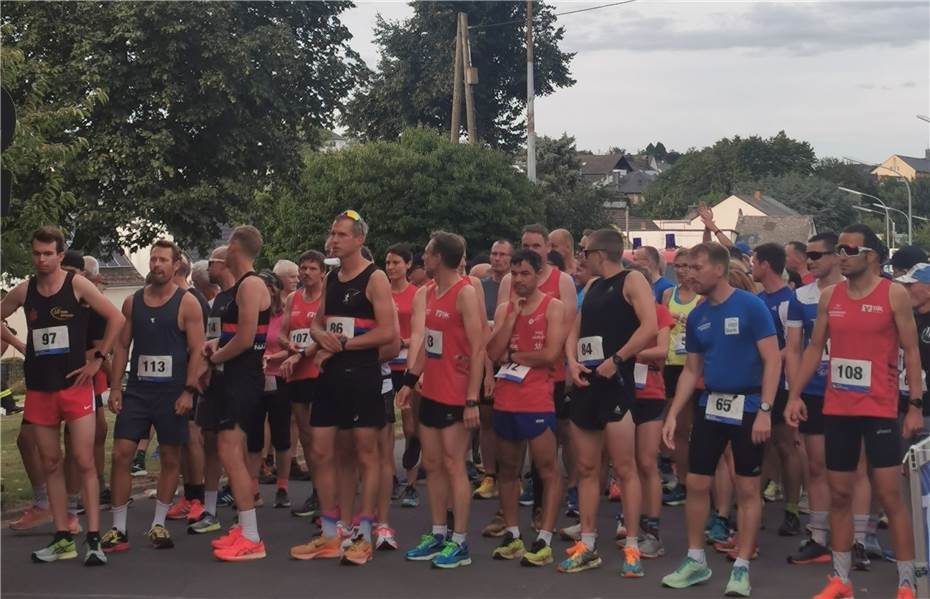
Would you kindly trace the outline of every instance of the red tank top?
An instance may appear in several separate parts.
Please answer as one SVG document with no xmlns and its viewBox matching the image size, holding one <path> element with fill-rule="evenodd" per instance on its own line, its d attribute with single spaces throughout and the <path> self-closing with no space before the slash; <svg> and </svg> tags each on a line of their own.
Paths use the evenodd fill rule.
<svg viewBox="0 0 930 599">
<path fill-rule="evenodd" d="M 538 286 L 539 290 L 548 296 L 565 301 L 576 301 L 576 298 L 567 298 L 563 300 L 560 296 L 560 289 L 559 285 L 561 272 L 557 267 L 553 266 L 549 277 Z M 555 382 L 564 382 L 566 379 L 566 371 L 564 358 L 559 358 L 553 366 L 552 371 L 553 378 Z"/>
<path fill-rule="evenodd" d="M 664 379 L 662 372 L 666 356 L 653 362 L 643 363 L 637 360 L 634 370 L 635 390 L 635 399 L 644 399 L 665 400 L 666 394 Z M 656 304 L 657 329 L 670 328 L 676 323 L 668 309 L 664 304 Z M 657 341 L 653 340 L 645 349 L 657 346 Z"/>
<path fill-rule="evenodd" d="M 836 285 L 828 306 L 828 321 L 830 340 L 830 364 L 823 412 L 827 415 L 893 418 L 897 417 L 898 397 L 897 383 L 898 375 L 897 361 L 899 338 L 889 297 L 891 281 L 882 278 L 875 289 L 862 300 L 854 300 L 848 296 L 846 280 Z"/>
<path fill-rule="evenodd" d="M 289 339 L 300 346 L 305 347 L 312 343 L 309 334 L 310 327 L 319 309 L 322 294 L 313 301 L 304 300 L 304 290 L 298 290 L 293 293 L 291 306 Z M 319 369 L 311 358 L 302 358 L 294 369 L 290 381 L 318 378 L 319 374 Z"/>
<path fill-rule="evenodd" d="M 466 336 L 463 319 L 456 306 L 458 294 L 471 283 L 468 278 L 462 278 L 441 297 L 437 296 L 437 285 L 427 289 L 425 327 L 426 361 L 423 373 L 422 393 L 424 397 L 440 403 L 456 406 L 463 406 L 466 400 L 471 349 Z"/>
<path fill-rule="evenodd" d="M 537 413 L 554 412 L 552 368 L 546 367 L 528 368 L 522 367 L 513 368 L 504 364 L 498 372 L 494 395 L 494 408 L 505 412 L 528 412 Z M 553 298 L 546 294 L 533 314 L 518 316 L 510 340 L 509 347 L 512 352 L 541 351 L 545 344 L 548 324 L 546 311 Z"/>
<path fill-rule="evenodd" d="M 401 339 L 409 341 L 411 334 L 411 320 L 413 301 L 415 295 L 418 290 L 416 286 L 409 284 L 402 292 L 392 292 L 393 299 L 397 312 L 399 323 Z M 398 356 L 390 362 L 391 371 L 401 372 L 406 369 L 407 355 L 407 348 L 403 348 Z"/>
</svg>

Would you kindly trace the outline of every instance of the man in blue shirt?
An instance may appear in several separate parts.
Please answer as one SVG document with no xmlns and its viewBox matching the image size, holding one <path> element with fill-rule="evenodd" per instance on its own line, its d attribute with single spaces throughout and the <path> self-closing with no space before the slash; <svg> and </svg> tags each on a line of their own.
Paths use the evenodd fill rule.
<svg viewBox="0 0 930 599">
<path fill-rule="evenodd" d="M 772 450 L 777 450 L 782 469 L 781 480 L 784 488 L 785 504 L 784 520 L 777 533 L 781 536 L 796 536 L 802 531 L 798 505 L 802 478 L 802 461 L 797 444 L 799 440 L 797 430 L 787 425 L 784 418 L 784 409 L 787 402 L 787 393 L 784 374 L 782 375 L 772 412 L 773 433 L 772 438 L 774 447 L 768 450 L 770 458 Z M 785 329 L 789 304 L 794 296 L 793 291 L 785 283 L 784 274 L 786 263 L 786 252 L 782 244 L 766 243 L 756 247 L 752 257 L 752 275 L 754 280 L 763 286 L 763 291 L 758 294 L 770 311 L 774 324 L 780 350 L 784 350 L 786 338 Z M 765 459 L 763 468 L 762 481 L 776 479 L 774 459 Z"/>
<path fill-rule="evenodd" d="M 735 463 L 737 504 L 741 520 L 737 539 L 738 553 L 725 593 L 729 596 L 750 596 L 749 561 L 756 548 L 762 510 L 760 480 L 763 448 L 771 433 L 771 412 L 781 373 L 781 359 L 773 321 L 764 303 L 753 294 L 731 287 L 728 281 L 729 254 L 726 248 L 716 243 L 701 243 L 689 251 L 690 273 L 689 285 L 707 299 L 689 314 L 686 326 L 686 362 L 663 427 L 663 440 L 673 450 L 678 413 L 685 409 L 702 373 L 706 388 L 695 416 L 690 445 L 686 508 L 689 553 L 676 571 L 662 579 L 663 585 L 674 588 L 686 588 L 709 579 L 712 573 L 708 566 L 704 549 L 704 525 L 708 515 L 709 495 L 717 465 L 727 445 L 731 444 Z"/>
</svg>

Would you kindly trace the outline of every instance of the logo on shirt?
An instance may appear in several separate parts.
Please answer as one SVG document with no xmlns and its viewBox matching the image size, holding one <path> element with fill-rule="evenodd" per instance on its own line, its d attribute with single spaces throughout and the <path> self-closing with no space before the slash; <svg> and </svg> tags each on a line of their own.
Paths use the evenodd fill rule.
<svg viewBox="0 0 930 599">
<path fill-rule="evenodd" d="M 711 322 L 704 322 L 697 326 L 697 330 L 702 331 L 708 330 L 711 326 Z"/>
<path fill-rule="evenodd" d="M 349 305 L 353 300 L 356 297 L 362 292 L 356 289 L 349 289 L 345 292 L 343 302 L 345 305 Z"/>
<path fill-rule="evenodd" d="M 432 315 L 437 318 L 441 318 L 442 319 L 447 320 L 449 319 L 451 315 L 447 312 L 443 310 L 438 310 L 438 309 L 433 311 Z"/>
<path fill-rule="evenodd" d="M 884 307 L 881 305 L 862 304 L 861 307 L 862 312 L 867 313 L 879 313 L 879 314 L 884 312 Z"/>
<path fill-rule="evenodd" d="M 845 309 L 841 306 L 837 305 L 838 306 L 831 306 L 828 312 L 829 317 L 841 318 L 845 317 L 846 313 Z"/>
<path fill-rule="evenodd" d="M 66 309 L 57 306 L 50 309 L 50 313 L 51 317 L 57 320 L 62 321 L 67 321 L 74 318 L 74 314 Z"/>
<path fill-rule="evenodd" d="M 930 344 L 930 327 L 924 327 L 920 332 L 920 339 L 922 343 L 926 344 Z"/>
<path fill-rule="evenodd" d="M 31 321 L 36 321 L 38 318 L 38 314 L 37 310 L 33 309 L 30 309 L 27 315 L 28 320 Z"/>
<path fill-rule="evenodd" d="M 739 317 L 729 317 L 724 320 L 724 329 L 725 335 L 739 335 L 740 332 L 739 327 Z"/>
</svg>

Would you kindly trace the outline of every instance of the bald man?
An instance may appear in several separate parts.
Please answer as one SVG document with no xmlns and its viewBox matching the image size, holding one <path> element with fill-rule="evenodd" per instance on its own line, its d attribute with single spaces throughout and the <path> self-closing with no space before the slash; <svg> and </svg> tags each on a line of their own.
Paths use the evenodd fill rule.
<svg viewBox="0 0 930 599">
<path fill-rule="evenodd" d="M 565 267 L 564 271 L 571 276 L 575 274 L 577 267 L 574 251 L 574 241 L 571 232 L 566 229 L 555 229 L 549 235 L 549 239 L 552 249 L 561 255 L 565 262 Z"/>
</svg>

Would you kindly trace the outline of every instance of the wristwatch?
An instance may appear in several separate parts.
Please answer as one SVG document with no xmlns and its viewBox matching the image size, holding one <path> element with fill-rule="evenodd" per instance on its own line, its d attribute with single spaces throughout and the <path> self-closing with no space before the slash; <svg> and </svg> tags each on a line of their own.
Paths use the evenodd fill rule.
<svg viewBox="0 0 930 599">
<path fill-rule="evenodd" d="M 614 353 L 611 358 L 615 366 L 619 367 L 620 366 L 621 366 L 624 360 L 618 354 Z"/>
<path fill-rule="evenodd" d="M 191 395 L 195 395 L 199 394 L 199 389 L 196 387 L 192 385 L 185 385 L 184 390 L 186 392 L 190 393 Z"/>
<path fill-rule="evenodd" d="M 94 359 L 106 360 L 106 355 L 101 352 L 97 349 L 94 354 Z"/>
<path fill-rule="evenodd" d="M 479 406 L 477 405 L 479 405 L 477 400 L 466 400 L 465 405 L 466 408 L 474 408 Z"/>
<path fill-rule="evenodd" d="M 918 398 L 914 399 L 910 399 L 908 403 L 912 406 L 921 409 L 923 408 L 923 399 L 921 398 Z"/>
<path fill-rule="evenodd" d="M 760 411 L 764 413 L 771 413 L 772 409 L 772 404 L 764 401 L 760 403 Z"/>
</svg>

